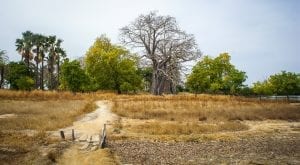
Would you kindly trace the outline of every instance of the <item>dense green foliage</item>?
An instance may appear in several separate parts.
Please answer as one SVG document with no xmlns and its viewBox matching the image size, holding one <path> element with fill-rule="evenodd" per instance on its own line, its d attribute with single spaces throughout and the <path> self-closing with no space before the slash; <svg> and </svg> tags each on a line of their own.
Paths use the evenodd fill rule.
<svg viewBox="0 0 300 165">
<path fill-rule="evenodd" d="M 28 68 L 24 62 L 18 62 L 20 63 L 14 62 L 10 62 L 8 65 L 8 72 L 6 78 L 10 85 L 10 88 L 13 89 L 29 90 L 33 89 L 34 85 L 33 76 L 33 72 L 29 69 Z"/>
<path fill-rule="evenodd" d="M 262 95 L 296 95 L 300 94 L 300 74 L 298 74 L 290 72 L 282 71 L 283 72 L 273 75 L 272 75 L 266 80 L 262 82 L 258 82 L 254 83 L 253 90 L 255 94 Z"/>
<path fill-rule="evenodd" d="M 259 81 L 253 84 L 253 92 L 258 95 L 269 95 L 273 94 L 271 87 L 269 82 L 267 81 L 259 82 Z"/>
<path fill-rule="evenodd" d="M 141 78 L 137 71 L 136 58 L 130 54 L 127 50 L 122 47 L 115 45 L 111 44 L 110 40 L 103 36 L 96 39 L 95 43 L 90 48 L 87 52 L 85 60 L 86 70 L 88 74 L 91 78 L 94 89 L 98 90 L 116 90 L 118 93 L 125 92 L 135 91 L 141 88 Z"/>
<path fill-rule="evenodd" d="M 66 60 L 61 67 L 61 76 L 60 81 L 61 83 L 59 88 L 69 90 L 73 92 L 85 91 L 86 90 L 89 83 L 89 79 L 85 72 L 81 67 L 79 62 L 75 60 L 70 62 L 67 60 Z"/>
<path fill-rule="evenodd" d="M 270 76 L 269 81 L 274 94 L 279 95 L 289 95 L 300 94 L 300 74 L 298 74 L 290 72 L 282 71 L 281 73 L 273 75 Z"/>
<path fill-rule="evenodd" d="M 230 55 L 226 53 L 221 53 L 217 58 L 212 58 L 205 56 L 202 61 L 199 62 L 193 67 L 192 72 L 187 78 L 186 84 L 188 89 L 193 92 L 199 93 L 203 92 L 214 93 L 237 94 L 243 86 L 243 82 L 247 79 L 245 72 L 237 70 L 234 65 L 230 64 Z"/>
</svg>

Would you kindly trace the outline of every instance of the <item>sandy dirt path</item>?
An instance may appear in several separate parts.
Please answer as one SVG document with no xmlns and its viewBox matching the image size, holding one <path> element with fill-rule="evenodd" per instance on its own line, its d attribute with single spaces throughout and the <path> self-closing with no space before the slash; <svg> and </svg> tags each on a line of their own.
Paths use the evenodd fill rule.
<svg viewBox="0 0 300 165">
<path fill-rule="evenodd" d="M 110 129 L 112 122 L 117 119 L 117 115 L 113 114 L 110 110 L 113 104 L 109 101 L 96 101 L 96 105 L 99 107 L 94 111 L 92 112 L 87 114 L 81 119 L 73 123 L 73 125 L 69 127 L 61 129 L 59 130 L 63 130 L 65 132 L 66 138 L 71 138 L 72 128 L 75 132 L 75 136 L 77 140 L 84 138 L 85 135 L 87 138 L 91 136 L 98 136 L 102 129 L 105 123 L 107 125 L 107 129 Z M 59 131 L 55 131 L 54 133 L 53 131 L 53 135 L 57 137 L 60 136 Z"/>
<path fill-rule="evenodd" d="M 111 124 L 117 119 L 117 115 L 113 114 L 110 110 L 112 105 L 112 103 L 108 101 L 97 101 L 96 103 L 98 107 L 94 112 L 87 114 L 80 120 L 73 123 L 73 126 L 67 128 L 61 129 L 67 132 L 66 136 L 70 136 L 70 133 L 73 128 L 75 130 L 76 142 L 72 144 L 70 148 L 66 149 L 62 156 L 58 159 L 58 164 L 87 164 L 102 163 L 101 156 L 107 154 L 105 150 L 95 150 L 95 147 L 98 147 L 99 139 L 99 134 L 102 129 L 104 124 L 107 124 L 108 131 L 111 127 L 110 123 Z M 88 143 L 89 147 L 86 147 Z"/>
</svg>

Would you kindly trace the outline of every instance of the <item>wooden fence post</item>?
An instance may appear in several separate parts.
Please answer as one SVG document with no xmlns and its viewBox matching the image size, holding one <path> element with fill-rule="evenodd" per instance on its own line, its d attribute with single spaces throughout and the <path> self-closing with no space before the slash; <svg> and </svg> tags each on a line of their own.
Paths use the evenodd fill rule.
<svg viewBox="0 0 300 165">
<path fill-rule="evenodd" d="M 100 142 L 100 148 L 104 148 L 105 147 L 106 139 L 106 125 L 105 123 L 102 131 L 102 134 Z"/>
<path fill-rule="evenodd" d="M 74 129 L 72 129 L 72 141 L 74 141 L 75 140 L 75 136 Z"/>
<path fill-rule="evenodd" d="M 64 141 L 65 139 L 64 131 L 60 131 L 60 132 L 61 137 Z"/>
</svg>

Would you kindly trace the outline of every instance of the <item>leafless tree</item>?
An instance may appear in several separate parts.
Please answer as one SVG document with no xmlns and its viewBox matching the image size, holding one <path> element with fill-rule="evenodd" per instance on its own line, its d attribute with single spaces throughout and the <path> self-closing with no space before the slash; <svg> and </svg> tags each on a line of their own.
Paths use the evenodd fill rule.
<svg viewBox="0 0 300 165">
<path fill-rule="evenodd" d="M 146 15 L 141 15 L 133 22 L 126 26 L 121 29 L 121 42 L 126 45 L 133 47 L 133 48 L 142 49 L 144 53 L 143 58 L 150 61 L 153 69 L 151 87 L 151 93 L 157 95 L 161 95 L 164 91 L 164 85 L 166 81 L 171 82 L 172 86 L 176 86 L 176 82 L 180 81 L 180 71 L 182 63 L 193 60 L 197 59 L 201 56 L 201 52 L 198 48 L 193 35 L 187 33 L 183 31 L 179 28 L 175 18 L 170 16 L 160 16 L 155 12 L 151 12 Z"/>
</svg>

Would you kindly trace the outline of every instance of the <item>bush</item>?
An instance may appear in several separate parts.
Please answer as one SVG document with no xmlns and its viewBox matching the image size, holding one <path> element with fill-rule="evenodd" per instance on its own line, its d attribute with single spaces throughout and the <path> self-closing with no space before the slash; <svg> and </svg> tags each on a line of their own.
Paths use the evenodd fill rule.
<svg viewBox="0 0 300 165">
<path fill-rule="evenodd" d="M 33 79 L 27 76 L 24 76 L 16 80 L 16 82 L 18 89 L 23 90 L 31 90 L 33 89 L 34 81 Z"/>
</svg>

